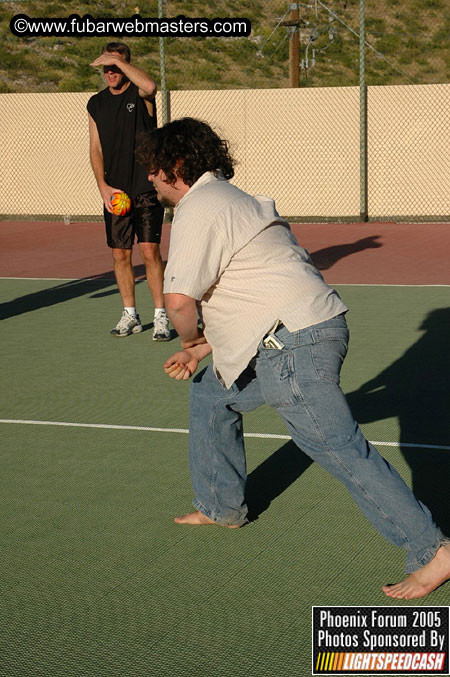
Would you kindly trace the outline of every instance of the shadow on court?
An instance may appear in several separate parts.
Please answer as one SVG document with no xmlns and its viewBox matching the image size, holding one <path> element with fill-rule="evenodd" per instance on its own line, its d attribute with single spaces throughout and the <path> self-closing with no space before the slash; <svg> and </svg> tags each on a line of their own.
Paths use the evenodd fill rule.
<svg viewBox="0 0 450 677">
<path fill-rule="evenodd" d="M 373 379 L 364 384 L 360 389 L 346 395 L 357 422 L 364 423 L 378 421 L 391 417 L 398 417 L 401 430 L 400 443 L 449 445 L 450 435 L 450 400 L 449 385 L 450 363 L 450 308 L 440 308 L 429 313 L 420 327 L 425 333 L 404 355 Z M 435 450 L 428 448 L 414 448 L 402 447 L 401 451 L 412 472 L 412 488 L 417 498 L 425 503 L 431 511 L 435 520 L 445 533 L 450 533 L 450 503 L 448 499 L 450 476 L 450 452 L 446 450 Z"/>
<path fill-rule="evenodd" d="M 314 263 L 319 270 L 328 270 L 341 259 L 358 252 L 371 248 L 378 248 L 383 246 L 381 243 L 376 241 L 381 237 L 378 235 L 373 235 L 351 243 L 336 245 L 324 248 L 316 251 L 310 254 Z"/>
<path fill-rule="evenodd" d="M 114 272 L 110 270 L 94 276 L 64 282 L 53 287 L 22 296 L 0 305 L 0 319 L 4 319 L 61 303 L 81 296 L 88 295 L 94 299 L 99 299 L 119 293 L 115 280 Z M 318 250 L 310 255 L 318 270 L 326 270 L 330 268 L 341 259 L 358 252 L 370 248 L 377 248 L 383 245 L 375 241 L 381 236 L 373 235 L 351 243 L 332 246 Z M 139 283 L 145 280 L 145 267 L 142 263 L 134 266 L 136 282 Z"/>
<path fill-rule="evenodd" d="M 146 277 L 145 266 L 142 264 L 133 266 L 135 277 L 136 285 L 146 281 Z M 116 284 L 113 288 L 103 292 L 99 292 L 91 294 L 91 298 L 101 298 L 109 296 L 116 294 L 120 294 L 117 286 Z M 111 273 L 115 282 L 114 274 L 115 273 L 111 272 Z M 165 261 L 162 262 L 165 264 Z"/>
<path fill-rule="evenodd" d="M 420 327 L 425 333 L 404 355 L 373 379 L 364 384 L 360 389 L 346 395 L 357 422 L 362 423 L 380 421 L 387 418 L 398 417 L 401 429 L 400 444 L 448 445 L 450 437 L 450 398 L 448 384 L 448 376 L 450 372 L 450 308 L 442 308 L 430 312 Z M 290 440 L 248 475 L 246 494 L 250 521 L 257 519 L 270 505 L 273 500 L 281 494 L 304 473 L 313 461 Z M 436 522 L 446 534 L 450 534 L 450 504 L 448 500 L 448 490 L 450 478 L 450 452 L 446 450 L 423 448 L 410 448 L 403 446 L 401 451 L 412 472 L 412 486 L 414 493 L 431 511 Z"/>
<path fill-rule="evenodd" d="M 296 446 L 294 442 L 289 441 L 280 448 L 248 475 L 246 487 L 246 500 L 249 512 L 249 521 L 254 521 L 269 507 L 272 501 L 280 495 L 306 471 L 313 461 Z"/>
<path fill-rule="evenodd" d="M 114 272 L 110 270 L 92 277 L 66 281 L 52 287 L 18 297 L 10 301 L 0 304 L 0 319 L 4 319 L 61 303 L 89 294 L 93 299 L 119 293 L 115 280 Z M 134 266 L 136 279 L 146 273 L 143 265 Z M 143 281 L 137 280 L 137 284 Z M 110 288 L 106 291 L 101 291 Z"/>
</svg>

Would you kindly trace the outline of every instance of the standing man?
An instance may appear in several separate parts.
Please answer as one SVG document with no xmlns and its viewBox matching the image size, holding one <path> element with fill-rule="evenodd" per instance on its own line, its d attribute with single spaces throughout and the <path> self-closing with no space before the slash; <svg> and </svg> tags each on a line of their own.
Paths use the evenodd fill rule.
<svg viewBox="0 0 450 677">
<path fill-rule="evenodd" d="M 363 436 L 339 386 L 339 373 L 347 350 L 348 334 L 345 318 L 346 307 L 336 292 L 326 284 L 307 253 L 294 239 L 287 222 L 280 218 L 271 199 L 251 196 L 226 181 L 235 173 L 227 145 L 207 124 L 186 117 L 151 132 L 137 154 L 148 170 L 162 204 L 176 206 L 164 286 L 168 314 L 181 339 L 182 350 L 168 359 L 163 367 L 170 377 L 187 380 L 195 371 L 200 360 L 212 352 L 213 362 L 192 382 L 190 409 L 190 465 L 196 511 L 175 519 L 176 523 L 196 525 L 215 524 L 237 528 L 248 520 L 245 500 L 246 466 L 241 412 L 250 411 L 266 402 L 282 416 L 295 443 L 345 485 L 355 501 L 378 531 L 394 544 L 407 549 L 406 571 L 409 575 L 402 583 L 382 587 L 387 596 L 407 599 L 425 595 L 450 577 L 450 544 L 435 525 L 428 509 L 417 500 L 398 474 Z M 197 303 L 203 311 L 204 337 L 197 327 Z"/>
<path fill-rule="evenodd" d="M 135 305 L 135 280 L 132 262 L 132 248 L 136 237 L 145 267 L 147 280 L 155 307 L 153 341 L 166 341 L 170 339 L 167 316 L 164 308 L 163 287 L 163 267 L 159 247 L 164 211 L 156 197 L 156 192 L 143 167 L 138 164 L 135 157 L 136 136 L 156 127 L 155 82 L 148 74 L 130 63 L 130 48 L 122 42 L 112 42 L 104 46 L 102 55 L 90 65 L 97 68 L 102 67 L 108 86 L 88 101 L 90 144 L 90 160 L 104 205 L 104 214 L 108 246 L 112 251 L 116 279 L 123 304 L 123 314 L 116 327 L 109 332 L 116 338 L 142 332 L 142 324 Z M 124 191 L 132 198 L 132 212 L 125 216 L 117 216 L 113 214 L 110 200 L 113 192 Z"/>
</svg>

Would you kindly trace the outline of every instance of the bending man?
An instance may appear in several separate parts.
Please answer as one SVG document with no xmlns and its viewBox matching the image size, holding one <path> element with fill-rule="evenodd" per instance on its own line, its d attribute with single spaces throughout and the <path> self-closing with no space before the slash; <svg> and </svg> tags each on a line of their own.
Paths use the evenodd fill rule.
<svg viewBox="0 0 450 677">
<path fill-rule="evenodd" d="M 245 501 L 246 467 L 241 414 L 267 403 L 282 416 L 293 440 L 301 449 L 343 483 L 368 519 L 390 542 L 407 550 L 406 570 L 409 575 L 402 583 L 382 588 L 388 596 L 411 598 L 427 594 L 450 576 L 450 546 L 432 520 L 429 510 L 418 501 L 399 475 L 363 436 L 339 386 L 339 374 L 347 350 L 348 332 L 345 317 L 347 309 L 335 290 L 328 286 L 306 252 L 294 239 L 287 222 L 278 216 L 273 200 L 265 197 L 252 197 L 227 181 L 233 176 L 233 163 L 226 145 L 207 124 L 185 117 L 152 132 L 137 154 L 148 171 L 162 205 L 176 206 L 164 286 L 167 311 L 184 347 L 163 365 L 170 377 L 187 380 L 196 370 L 199 361 L 212 351 L 213 363 L 195 377 L 191 387 L 190 416 L 190 466 L 196 510 L 174 520 L 182 524 L 215 524 L 235 528 L 247 523 L 247 507 Z M 197 327 L 197 303 L 201 308 L 204 324 L 204 337 Z"/>
</svg>

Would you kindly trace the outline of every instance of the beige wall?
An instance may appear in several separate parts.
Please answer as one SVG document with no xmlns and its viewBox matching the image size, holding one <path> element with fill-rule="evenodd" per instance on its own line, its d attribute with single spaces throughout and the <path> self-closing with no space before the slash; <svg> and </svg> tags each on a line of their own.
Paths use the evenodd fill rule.
<svg viewBox="0 0 450 677">
<path fill-rule="evenodd" d="M 359 213 L 359 91 L 357 87 L 338 88 L 208 91 L 177 91 L 171 93 L 171 118 L 189 115 L 206 120 L 230 141 L 237 163 L 235 183 L 252 194 L 262 193 L 275 197 L 280 213 L 287 216 L 334 218 L 356 217 Z M 3 152 L 0 167 L 0 214 L 19 215 L 77 216 L 102 215 L 101 203 L 89 163 L 86 103 L 92 93 L 63 93 L 59 94 L 0 94 L 0 124 Z M 450 215 L 450 85 L 369 87 L 369 215 L 382 218 L 425 215 L 440 217 Z"/>
</svg>

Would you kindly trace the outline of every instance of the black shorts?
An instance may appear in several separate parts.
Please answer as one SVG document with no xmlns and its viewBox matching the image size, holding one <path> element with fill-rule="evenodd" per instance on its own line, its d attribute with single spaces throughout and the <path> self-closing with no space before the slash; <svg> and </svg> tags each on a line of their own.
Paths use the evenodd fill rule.
<svg viewBox="0 0 450 677">
<path fill-rule="evenodd" d="M 162 226 L 164 214 L 164 208 L 161 206 L 156 197 L 156 191 L 151 191 L 138 195 L 133 199 L 131 212 L 125 216 L 119 216 L 109 213 L 104 207 L 104 216 L 106 229 L 107 243 L 109 247 L 120 249 L 131 249 L 137 236 L 137 243 L 142 242 L 160 243 Z"/>
</svg>

